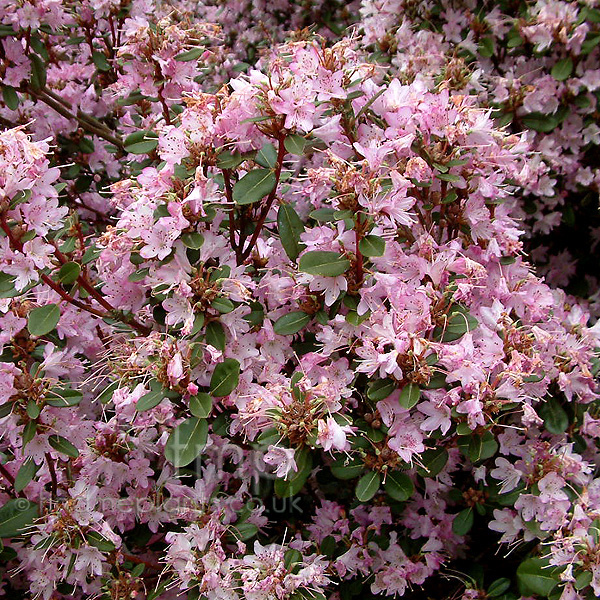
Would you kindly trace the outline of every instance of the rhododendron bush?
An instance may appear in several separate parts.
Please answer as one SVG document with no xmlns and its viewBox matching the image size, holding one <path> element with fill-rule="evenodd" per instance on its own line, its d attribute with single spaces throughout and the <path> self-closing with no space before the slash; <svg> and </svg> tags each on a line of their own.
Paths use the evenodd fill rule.
<svg viewBox="0 0 600 600">
<path fill-rule="evenodd" d="M 597 277 L 584 260 L 560 275 L 579 234 L 561 236 L 560 220 L 594 238 L 598 206 L 598 57 L 600 13 L 591 0 L 484 7 L 471 3 L 424 2 L 188 3 L 35 0 L 27 3 L 0 2 L 0 123 L 0 489 L 1 589 L 7 598 L 295 600 L 391 597 L 579 600 L 600 596 L 599 353 Z"/>
</svg>

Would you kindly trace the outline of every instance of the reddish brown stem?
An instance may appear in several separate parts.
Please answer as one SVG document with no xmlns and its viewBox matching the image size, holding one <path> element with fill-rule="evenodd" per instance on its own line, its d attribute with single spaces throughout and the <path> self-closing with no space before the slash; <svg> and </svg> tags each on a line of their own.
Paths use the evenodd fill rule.
<svg viewBox="0 0 600 600">
<path fill-rule="evenodd" d="M 107 314 L 80 301 L 63 289 L 60 285 L 45 274 L 40 273 L 40 279 L 60 295 L 62 299 L 77 307 L 103 319 L 112 317 L 120 320 L 134 329 L 143 335 L 147 335 L 151 332 L 151 328 L 144 326 L 133 319 L 129 320 L 119 317 L 116 311 L 100 294 L 95 288 L 80 275 L 78 282 L 109 312 Z M 6 220 L 6 216 L 3 213 L 0 217 L 0 226 L 6 234 L 12 247 L 23 254 L 23 245 L 19 240 L 15 238 Z M 57 250 L 55 251 L 59 253 L 59 260 L 64 263 L 67 259 Z M 100 296 L 101 303 L 98 298 Z"/>
<path fill-rule="evenodd" d="M 243 263 L 250 255 L 259 236 L 265 221 L 276 197 L 278 186 L 283 165 L 283 160 L 286 153 L 284 141 L 285 141 L 285 136 L 280 134 L 277 161 L 275 169 L 275 176 L 276 180 L 275 185 L 269 195 L 260 216 L 248 245 L 241 253 L 239 264 Z"/>
<path fill-rule="evenodd" d="M 45 456 L 51 478 L 51 489 L 52 497 L 56 499 L 58 488 L 58 484 L 56 472 L 53 460 L 49 453 L 45 453 Z"/>
</svg>

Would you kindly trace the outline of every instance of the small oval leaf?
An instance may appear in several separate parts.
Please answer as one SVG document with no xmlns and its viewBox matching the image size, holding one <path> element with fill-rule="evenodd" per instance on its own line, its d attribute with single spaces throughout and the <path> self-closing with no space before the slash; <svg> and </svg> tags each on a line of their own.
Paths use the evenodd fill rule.
<svg viewBox="0 0 600 600">
<path fill-rule="evenodd" d="M 56 304 L 48 304 L 31 310 L 28 316 L 28 323 L 27 328 L 32 335 L 38 336 L 42 336 L 48 333 L 54 329 L 58 323 L 60 318 L 60 307 Z"/>
<path fill-rule="evenodd" d="M 234 359 L 228 358 L 216 366 L 211 378 L 210 385 L 210 393 L 215 397 L 223 397 L 228 395 L 236 388 L 239 381 L 240 365 L 238 361 Z"/>
</svg>

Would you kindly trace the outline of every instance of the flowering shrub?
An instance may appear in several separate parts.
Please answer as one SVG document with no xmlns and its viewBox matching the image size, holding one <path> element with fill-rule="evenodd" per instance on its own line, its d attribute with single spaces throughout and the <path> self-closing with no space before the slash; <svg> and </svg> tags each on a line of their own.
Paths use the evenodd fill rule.
<svg viewBox="0 0 600 600">
<path fill-rule="evenodd" d="M 271 45 L 255 66 L 219 85 L 257 31 L 253 29 L 232 41 L 232 22 L 208 24 L 143 2 L 129 4 L 44 2 L 6 10 L 2 20 L 5 130 L 0 133 L 0 390 L 0 532 L 4 592 L 10 598 L 293 599 L 403 596 L 517 599 L 539 597 L 573 600 L 600 595 L 600 509 L 598 384 L 600 325 L 591 326 L 587 306 L 541 280 L 523 254 L 523 203 L 548 183 L 550 165 L 537 152 L 545 137 L 499 129 L 482 97 L 426 75 L 447 67 L 445 58 L 418 78 L 405 64 L 386 70 L 365 49 L 380 31 L 362 7 L 364 39 L 298 32 L 284 45 Z M 459 579 L 450 589 L 442 578 L 450 573 Z"/>
<path fill-rule="evenodd" d="M 598 280 L 594 274 L 599 255 L 598 191 L 600 179 L 598 158 L 599 128 L 598 107 L 600 40 L 600 12 L 593 1 L 541 0 L 534 2 L 499 2 L 490 10 L 475 2 L 412 3 L 401 0 L 382 2 L 363 0 L 361 7 L 363 42 L 377 51 L 377 60 L 388 63 L 405 80 L 418 79 L 464 93 L 477 94 L 480 105 L 492 108 L 497 125 L 518 132 L 527 131 L 532 150 L 537 153 L 527 164 L 533 175 L 525 184 L 519 217 L 526 221 L 532 258 L 553 286 L 567 287 L 571 292 L 591 299 L 593 312 L 598 313 Z"/>
</svg>

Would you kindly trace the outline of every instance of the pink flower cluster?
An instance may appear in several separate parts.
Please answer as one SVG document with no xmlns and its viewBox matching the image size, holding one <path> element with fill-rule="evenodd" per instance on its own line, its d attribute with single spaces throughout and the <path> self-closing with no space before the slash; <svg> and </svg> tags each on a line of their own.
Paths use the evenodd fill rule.
<svg viewBox="0 0 600 600">
<path fill-rule="evenodd" d="M 551 81 L 542 73 L 557 64 L 560 43 L 577 55 L 597 30 L 564 2 L 538 2 L 516 25 L 498 9 L 474 17 L 474 6 L 363 1 L 359 37 L 337 36 L 333 21 L 327 39 L 299 30 L 283 45 L 267 43 L 258 25 L 233 31 L 247 3 L 168 9 L 145 2 L 38 2 L 1 13 L 3 99 L 0 118 L 12 125 L 0 132 L 0 588 L 8 597 L 63 598 L 267 600 L 449 594 L 444 573 L 462 573 L 457 598 L 540 597 L 580 600 L 600 593 L 599 385 L 600 326 L 590 319 L 590 303 L 567 295 L 555 277 L 546 283 L 523 252 L 536 230 L 521 221 L 533 196 L 540 199 L 540 218 L 553 222 L 549 197 L 592 188 L 596 166 L 584 166 L 595 140 L 587 109 L 562 119 L 559 133 L 524 127 L 527 115 L 560 110 L 567 93 L 555 71 Z M 510 55 L 478 57 L 492 38 L 517 39 L 543 54 L 530 63 Z M 280 14 L 287 2 L 263 8 L 280 38 L 312 12 L 295 7 L 288 22 Z M 228 81 L 224 73 L 259 39 L 269 51 Z M 593 96 L 592 49 L 570 74 Z M 491 105 L 523 121 L 511 132 L 494 122 Z M 211 23 L 186 21 L 193 9 L 208 13 Z M 526 91 L 518 105 L 505 104 L 522 86 Z M 425 18 L 441 24 L 438 30 L 416 27 Z M 328 18 L 349 18 L 338 8 Z M 379 44 L 378 58 L 365 50 Z"/>
</svg>

